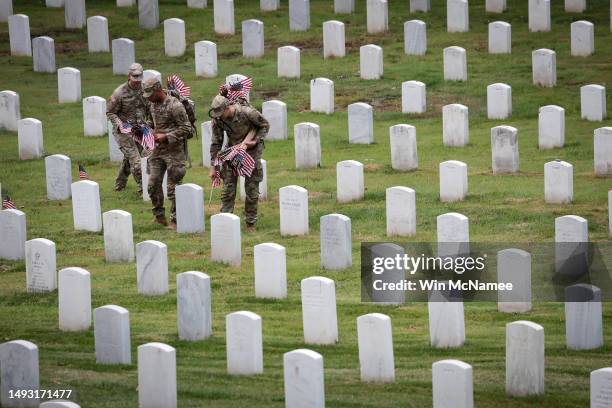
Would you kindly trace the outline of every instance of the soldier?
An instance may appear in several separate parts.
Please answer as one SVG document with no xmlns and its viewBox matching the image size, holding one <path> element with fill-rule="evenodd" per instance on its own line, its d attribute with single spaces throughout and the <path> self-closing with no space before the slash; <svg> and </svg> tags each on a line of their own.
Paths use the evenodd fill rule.
<svg viewBox="0 0 612 408">
<path fill-rule="evenodd" d="M 254 232 L 257 219 L 257 210 L 259 195 L 259 184 L 263 179 L 263 172 L 260 160 L 264 149 L 264 139 L 269 129 L 269 124 L 262 114 L 249 105 L 230 102 L 227 98 L 218 94 L 213 100 L 209 113 L 212 119 L 212 137 L 210 150 L 211 160 L 215 159 L 222 146 L 225 131 L 228 137 L 228 147 L 242 143 L 245 149 L 255 160 L 256 166 L 251 176 L 245 179 L 245 214 L 246 228 L 248 232 Z M 221 170 L 221 177 L 223 181 L 221 212 L 233 213 L 235 204 L 237 177 L 231 169 L 230 164 L 226 162 Z M 252 130 L 256 133 L 254 139 L 245 139 Z M 214 175 L 215 171 L 212 165 L 210 171 L 211 179 Z"/>
<path fill-rule="evenodd" d="M 122 191 L 126 186 L 130 173 L 132 174 L 138 186 L 138 192 L 142 197 L 142 182 L 140 161 L 142 148 L 135 141 L 131 134 L 125 134 L 120 132 L 120 127 L 123 122 L 133 125 L 140 121 L 143 122 L 147 120 L 148 101 L 142 96 L 142 88 L 143 70 L 141 65 L 137 63 L 133 63 L 129 69 L 128 81 L 117 88 L 110 97 L 107 103 L 107 117 L 110 121 L 113 127 L 113 135 L 124 157 L 118 172 L 115 183 L 115 191 Z"/>
<path fill-rule="evenodd" d="M 149 174 L 148 190 L 153 206 L 152 210 L 156 222 L 163 225 L 168 225 L 165 215 L 164 202 L 164 196 L 162 185 L 164 174 L 167 170 L 167 189 L 168 197 L 172 203 L 170 228 L 176 229 L 176 214 L 175 187 L 181 183 L 186 172 L 185 163 L 186 158 L 185 147 L 185 142 L 193 130 L 184 107 L 180 101 L 163 90 L 161 84 L 157 78 L 152 78 L 145 81 L 143 85 L 143 94 L 150 102 L 149 111 L 154 131 L 155 147 L 148 159 L 147 173 Z"/>
</svg>

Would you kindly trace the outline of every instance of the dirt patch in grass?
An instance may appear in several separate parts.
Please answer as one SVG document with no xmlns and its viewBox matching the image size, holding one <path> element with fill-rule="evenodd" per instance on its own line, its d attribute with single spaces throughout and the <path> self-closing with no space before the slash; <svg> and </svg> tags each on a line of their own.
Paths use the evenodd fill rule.
<svg viewBox="0 0 612 408">
<path fill-rule="evenodd" d="M 370 164 L 366 164 L 363 168 L 367 171 L 377 171 L 382 169 L 386 166 L 384 164 L 376 163 L 372 163 Z"/>
</svg>

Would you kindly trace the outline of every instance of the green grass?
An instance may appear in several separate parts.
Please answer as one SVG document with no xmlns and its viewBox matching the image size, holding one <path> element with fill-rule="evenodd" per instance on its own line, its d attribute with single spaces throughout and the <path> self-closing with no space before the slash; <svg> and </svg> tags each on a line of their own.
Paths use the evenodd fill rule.
<svg viewBox="0 0 612 408">
<path fill-rule="evenodd" d="M 179 407 L 283 406 L 282 353 L 303 347 L 299 281 L 318 274 L 336 280 L 340 342 L 332 347 L 310 347 L 324 356 L 327 405 L 338 407 L 431 407 L 431 362 L 454 357 L 473 365 L 475 402 L 480 407 L 587 407 L 590 371 L 610 364 L 612 308 L 604 304 L 605 348 L 579 353 L 565 349 L 563 305 L 556 303 L 535 304 L 533 311 L 524 315 L 501 315 L 491 303 L 465 304 L 467 344 L 456 350 L 433 350 L 429 346 L 426 304 L 413 302 L 401 307 L 380 307 L 360 303 L 359 270 L 359 241 L 385 241 L 385 188 L 396 185 L 410 186 L 417 191 L 417 235 L 409 241 L 435 241 L 435 219 L 442 213 L 457 210 L 470 218 L 470 235 L 473 242 L 552 242 L 555 217 L 572 213 L 588 218 L 591 241 L 607 241 L 607 191 L 612 189 L 611 179 L 593 177 L 593 129 L 610 124 L 581 121 L 579 87 L 591 83 L 607 85 L 612 67 L 608 0 L 591 0 L 584 15 L 566 14 L 561 1 L 553 2 L 551 33 L 528 33 L 526 0 L 508 0 L 509 11 L 501 15 L 486 14 L 483 1 L 470 2 L 470 33 L 447 34 L 443 1 L 435 1 L 430 14 L 410 15 L 407 1 L 390 1 L 390 32 L 384 35 L 365 34 L 365 1 L 358 0 L 354 16 L 334 16 L 332 0 L 311 0 L 311 30 L 301 33 L 289 32 L 286 0 L 278 12 L 260 13 L 257 0 L 235 0 L 237 35 L 221 38 L 213 33 L 212 6 L 204 10 L 187 9 L 183 1 L 160 0 L 160 19 L 176 17 L 186 20 L 188 51 L 184 57 L 168 58 L 163 53 L 163 27 L 150 32 L 138 29 L 136 8 L 117 9 L 111 0 L 88 1 L 87 14 L 108 16 L 111 38 L 128 37 L 135 41 L 138 62 L 165 75 L 178 72 L 193 89 L 199 118 L 202 122 L 222 77 L 235 72 L 254 77 L 253 103 L 258 108 L 265 99 L 280 99 L 288 104 L 290 140 L 294 123 L 309 121 L 320 124 L 323 168 L 307 171 L 294 170 L 293 141 L 266 143 L 269 201 L 261 203 L 258 233 L 243 236 L 243 265 L 236 269 L 211 262 L 209 234 L 179 235 L 151 224 L 150 205 L 136 198 L 132 180 L 124 193 L 112 192 L 117 166 L 108 162 L 108 139 L 83 137 L 81 104 L 57 105 L 56 75 L 33 74 L 29 58 L 10 58 L 7 24 L 0 24 L 1 87 L 20 93 L 22 116 L 43 120 L 45 154 L 61 153 L 83 163 L 92 178 L 100 184 L 102 210 L 123 209 L 133 214 L 135 243 L 153 238 L 169 245 L 170 294 L 150 299 L 137 295 L 135 264 L 107 265 L 104 260 L 102 235 L 73 231 L 70 201 L 46 201 L 43 160 L 18 161 L 16 133 L 0 133 L 0 182 L 27 216 L 28 238 L 45 237 L 57 243 L 58 267 L 81 266 L 92 273 L 92 307 L 118 303 L 130 311 L 134 363 L 137 345 L 157 340 L 176 347 Z M 83 407 L 137 407 L 137 368 L 95 365 L 93 332 L 63 333 L 57 330 L 57 294 L 30 295 L 25 292 L 24 262 L 0 263 L 0 340 L 27 339 L 40 346 L 41 388 L 72 389 Z M 30 15 L 31 36 L 50 35 L 55 39 L 57 67 L 72 66 L 81 70 L 83 97 L 95 95 L 106 97 L 125 79 L 112 75 L 111 54 L 87 54 L 86 31 L 65 31 L 62 10 L 44 8 L 41 0 L 14 1 L 14 12 Z M 505 323 L 526 318 L 546 327 L 546 396 L 539 398 L 508 398 L 504 392 L 504 351 Z M 389 314 L 393 321 L 396 382 L 385 386 L 360 383 L 355 318 L 370 311 Z M 190 343 L 177 340 L 175 274 L 196 269 L 212 276 L 214 337 L 204 342 Z M 250 310 L 263 317 L 264 345 L 264 375 L 232 378 L 225 373 L 224 315 L 237 310 Z M 287 247 L 288 299 L 275 302 L 254 299 L 252 247 L 260 242 L 277 242 Z M 342 213 L 352 218 L 354 267 L 342 272 L 329 272 L 319 269 L 319 217 L 332 212 Z M 281 239 L 279 232 L 278 188 L 294 183 L 310 190 L 310 236 Z M 519 129 L 521 172 L 517 175 L 492 176 L 489 128 L 505 123 Z M 552 205 L 543 202 L 543 164 L 558 157 L 574 164 L 574 204 Z M 391 171 L 388 127 L 407 122 L 417 127 L 419 171 L 405 173 Z M 466 161 L 469 169 L 469 198 L 463 203 L 445 204 L 438 202 L 438 163 L 450 159 Z M 335 200 L 335 162 L 348 159 L 360 160 L 365 166 L 366 197 L 361 203 L 339 204 Z M 548 103 L 566 108 L 566 148 L 546 151 L 537 150 L 537 109 Z M 470 110 L 470 145 L 465 148 L 442 147 L 441 107 L 449 103 L 464 103 Z M 348 145 L 346 105 L 359 101 L 371 103 L 375 110 L 375 145 Z M 531 85 L 531 50 L 546 47 L 557 51 L 558 83 L 554 89 L 538 88 Z M 256 17 L 265 23 L 266 55 L 261 61 L 241 58 L 240 21 Z M 506 121 L 486 120 L 486 85 L 503 81 L 513 87 L 513 116 Z M 309 79 L 323 76 L 335 81 L 336 112 L 330 116 L 309 113 Z M 337 18 L 346 23 L 347 57 L 340 59 L 322 60 L 322 22 Z M 569 56 L 570 23 L 581 18 L 595 23 L 596 54 L 585 59 Z M 465 84 L 442 81 L 442 48 L 456 44 L 467 49 L 469 79 Z M 207 39 L 218 43 L 219 79 L 195 78 L 193 43 Z M 359 47 L 370 42 L 384 48 L 385 69 L 383 81 L 359 80 Z M 428 24 L 428 55 L 420 57 L 403 55 L 403 21 L 420 18 Z M 427 114 L 411 116 L 401 114 L 401 81 L 419 80 L 427 84 Z M 487 55 L 487 23 L 500 19 L 513 25 L 512 55 Z M 276 78 L 276 47 L 293 44 L 302 48 L 300 81 Z M 195 165 L 183 180 L 204 186 L 208 200 L 210 186 L 206 169 Z M 190 150 L 195 164 L 202 163 L 199 141 L 193 139 Z M 218 190 L 212 207 L 206 206 L 207 217 L 218 211 Z"/>
</svg>

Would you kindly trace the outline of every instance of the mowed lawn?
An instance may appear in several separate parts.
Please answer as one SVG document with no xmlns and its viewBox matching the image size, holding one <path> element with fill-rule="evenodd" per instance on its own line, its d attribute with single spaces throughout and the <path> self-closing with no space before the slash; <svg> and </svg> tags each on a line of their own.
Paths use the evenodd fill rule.
<svg viewBox="0 0 612 408">
<path fill-rule="evenodd" d="M 326 404 L 336 407 L 431 407 L 431 363 L 445 358 L 459 359 L 473 365 L 475 402 L 478 407 L 588 407 L 590 370 L 612 365 L 612 306 L 604 304 L 604 348 L 579 352 L 566 350 L 563 303 L 537 303 L 529 314 L 517 315 L 500 314 L 493 303 L 465 304 L 466 346 L 451 350 L 430 349 L 426 303 L 409 302 L 403 307 L 374 306 L 360 303 L 359 242 L 385 240 L 385 189 L 394 185 L 415 188 L 417 196 L 417 235 L 402 241 L 436 242 L 436 216 L 453 210 L 469 217 L 472 242 L 552 242 L 555 217 L 574 214 L 587 218 L 591 241 L 608 241 L 607 191 L 612 189 L 612 178 L 593 177 L 593 129 L 611 124 L 580 120 L 580 86 L 593 83 L 606 86 L 612 77 L 612 45 L 608 0 L 588 0 L 589 9 L 581 15 L 564 13 L 562 0 L 552 3 L 552 32 L 528 33 L 527 0 L 508 0 L 508 12 L 498 15 L 485 13 L 483 0 L 470 2 L 470 33 L 447 34 L 445 1 L 434 0 L 431 14 L 409 14 L 408 0 L 389 2 L 389 32 L 384 35 L 366 34 L 365 0 L 357 0 L 355 15 L 334 16 L 332 0 L 311 0 L 311 29 L 306 32 L 289 32 L 287 0 L 277 12 L 261 13 L 257 0 L 235 0 L 236 36 L 222 37 L 214 35 L 212 5 L 203 10 L 187 9 L 184 0 L 160 0 L 160 20 L 177 17 L 185 20 L 188 46 L 184 57 L 165 57 L 162 26 L 152 31 L 139 30 L 137 8 L 117 9 L 113 0 L 87 1 L 87 16 L 102 15 L 109 19 L 110 38 L 128 37 L 136 42 L 136 59 L 147 68 L 180 75 L 193 90 L 199 122 L 207 120 L 208 105 L 226 74 L 240 73 L 253 77 L 252 103 L 259 109 L 264 100 L 279 99 L 288 104 L 289 141 L 267 142 L 264 156 L 268 162 L 268 201 L 261 203 L 258 233 L 242 236 L 242 267 L 236 268 L 210 262 L 209 216 L 219 211 L 219 191 L 215 190 L 209 206 L 210 182 L 201 163 L 200 139 L 189 141 L 193 164 L 183 181 L 204 186 L 206 197 L 206 234 L 182 236 L 153 224 L 149 204 L 137 198 L 133 180 L 123 193 L 112 192 L 117 165 L 108 161 L 108 138 L 84 138 L 81 104 L 58 104 L 56 74 L 33 74 L 31 58 L 10 58 L 7 23 L 0 24 L 0 88 L 19 92 L 22 118 L 33 117 L 43 121 L 45 154 L 66 153 L 73 161 L 73 179 L 78 178 L 76 163 L 80 161 L 100 187 L 102 211 L 122 209 L 132 213 L 135 243 L 153 238 L 169 245 L 170 293 L 162 297 L 144 297 L 137 294 L 135 264 L 105 264 L 102 234 L 74 232 L 70 201 L 47 201 L 43 160 L 18 161 L 16 133 L 0 132 L 0 183 L 27 217 L 28 238 L 44 237 L 56 242 L 58 269 L 78 265 L 92 274 L 92 308 L 112 303 L 129 309 L 134 363 L 130 366 L 104 366 L 95 364 L 93 331 L 66 334 L 58 331 L 57 294 L 32 295 L 25 292 L 25 262 L 0 261 L 0 341 L 24 339 L 39 345 L 42 389 L 74 389 L 74 399 L 84 407 L 137 407 L 136 346 L 149 342 L 164 342 L 176 348 L 179 407 L 273 407 L 284 406 L 282 354 L 303 345 L 299 280 L 311 276 L 327 276 L 336 282 L 340 342 L 334 346 L 306 346 L 324 355 Z M 62 9 L 45 9 L 43 0 L 16 0 L 13 12 L 29 15 L 32 36 L 49 35 L 55 39 L 57 66 L 81 69 L 83 97 L 97 95 L 106 98 L 125 78 L 113 75 L 111 54 L 88 54 L 86 30 L 65 30 Z M 523 318 L 544 325 L 546 346 L 546 395 L 539 398 L 510 398 L 505 396 L 505 324 Z M 385 386 L 360 382 L 355 318 L 370 311 L 389 314 L 393 324 L 396 382 Z M 212 276 L 213 338 L 198 343 L 177 340 L 175 274 L 193 269 Z M 253 311 L 263 318 L 264 375 L 243 377 L 227 376 L 225 357 L 225 314 L 241 310 Z M 253 287 L 253 245 L 272 241 L 287 247 L 288 298 L 279 302 L 255 299 Z M 319 217 L 336 212 L 352 218 L 353 267 L 340 273 L 321 270 L 319 262 Z M 278 189 L 292 183 L 309 190 L 310 234 L 304 237 L 280 238 Z M 519 129 L 520 174 L 492 176 L 489 128 L 503 124 Z M 408 174 L 391 170 L 388 127 L 402 122 L 416 126 L 420 169 Z M 544 204 L 543 163 L 559 158 L 574 165 L 574 204 L 567 205 Z M 294 166 L 293 125 L 307 120 L 321 127 L 322 168 L 298 172 Z M 445 204 L 438 201 L 438 163 L 452 158 L 468 163 L 469 195 L 465 202 Z M 365 164 L 365 201 L 346 204 L 336 203 L 335 163 L 351 158 Z M 563 149 L 537 150 L 538 108 L 552 103 L 566 109 L 566 143 Z M 469 107 L 470 145 L 464 148 L 443 147 L 441 106 L 460 102 Z M 375 144 L 348 145 L 347 104 L 365 101 L 374 107 Z M 535 88 L 531 82 L 531 51 L 547 47 L 557 52 L 557 87 Z M 262 60 L 242 59 L 240 21 L 252 18 L 264 21 L 266 53 Z M 486 119 L 486 86 L 501 81 L 512 86 L 513 114 L 507 121 Z M 309 113 L 309 80 L 320 76 L 334 80 L 336 111 L 331 115 Z M 322 22 L 334 19 L 346 23 L 347 57 L 340 59 L 322 59 Z M 570 57 L 570 22 L 582 19 L 595 23 L 596 54 L 587 58 Z M 195 78 L 193 43 L 202 40 L 213 40 L 218 46 L 219 78 Z M 426 57 L 405 56 L 403 52 L 403 23 L 415 17 L 427 22 L 428 50 Z M 467 49 L 468 82 L 443 82 L 442 49 L 453 44 Z M 359 79 L 359 46 L 371 43 L 384 48 L 384 78 L 376 82 Z M 409 116 L 401 113 L 401 82 L 416 79 L 427 84 L 427 113 Z M 498 19 L 512 23 L 512 55 L 487 54 L 487 24 Z M 278 79 L 276 75 L 276 48 L 293 44 L 301 49 L 301 80 Z"/>
</svg>

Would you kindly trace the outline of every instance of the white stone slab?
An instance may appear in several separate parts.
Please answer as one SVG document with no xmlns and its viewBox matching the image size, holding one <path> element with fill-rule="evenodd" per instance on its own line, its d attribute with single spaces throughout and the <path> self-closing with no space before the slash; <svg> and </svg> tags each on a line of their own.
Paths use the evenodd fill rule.
<svg viewBox="0 0 612 408">
<path fill-rule="evenodd" d="M 105 305 L 94 309 L 94 329 L 95 347 L 96 363 L 101 364 L 131 364 L 131 347 L 130 332 L 129 313 L 127 309 L 116 305 Z"/>
<path fill-rule="evenodd" d="M 107 135 L 109 147 L 109 156 L 110 162 L 115 163 L 121 163 L 124 157 L 121 151 L 113 134 L 113 125 L 108 120 L 107 123 L 108 133 Z"/>
<path fill-rule="evenodd" d="M 571 29 L 571 56 L 577 56 L 584 57 L 592 55 L 595 51 L 594 34 L 594 25 L 590 22 L 582 20 L 574 22 L 570 25 Z"/>
<path fill-rule="evenodd" d="M 468 107 L 460 104 L 451 104 L 443 106 L 442 112 L 443 116 L 443 143 L 445 146 L 460 147 L 466 146 L 469 142 L 469 114 Z"/>
<path fill-rule="evenodd" d="M 13 15 L 13 0 L 0 0 L 0 22 L 7 22 L 10 15 Z"/>
<path fill-rule="evenodd" d="M 240 218 L 233 214 L 223 213 L 213 215 L 210 219 L 211 229 L 211 259 L 214 261 L 228 264 L 237 267 L 241 265 L 241 243 Z"/>
<path fill-rule="evenodd" d="M 282 236 L 291 236 L 308 235 L 309 231 L 308 204 L 308 191 L 300 186 L 291 185 L 279 188 L 280 232 Z"/>
<path fill-rule="evenodd" d="M 447 202 L 462 201 L 466 198 L 468 190 L 468 183 L 467 164 L 454 160 L 451 160 L 440 163 L 439 168 L 440 198 L 440 202 Z"/>
<path fill-rule="evenodd" d="M 215 78 L 218 74 L 217 51 L 216 43 L 209 41 L 200 41 L 195 43 L 195 70 L 196 76 L 207 78 Z"/>
<path fill-rule="evenodd" d="M 227 370 L 228 374 L 239 375 L 263 374 L 262 320 L 260 316 L 250 311 L 240 311 L 226 315 L 226 336 Z"/>
<path fill-rule="evenodd" d="M 274 243 L 262 243 L 254 247 L 254 276 L 255 296 L 258 298 L 263 298 L 282 299 L 287 297 L 286 251 L 284 246 Z"/>
<path fill-rule="evenodd" d="M 532 296 L 531 283 L 531 254 L 523 250 L 514 248 L 511 248 L 498 251 L 497 256 L 497 283 L 512 284 L 512 290 L 508 291 L 504 290 L 498 290 L 498 311 L 506 313 L 524 313 L 531 310 L 531 300 Z"/>
<path fill-rule="evenodd" d="M 603 127 L 594 130 L 594 172 L 596 176 L 603 176 L 612 175 L 612 127 Z"/>
<path fill-rule="evenodd" d="M 380 79 L 383 75 L 383 49 L 379 46 L 370 44 L 360 47 L 360 78 L 368 80 L 375 80 Z"/>
<path fill-rule="evenodd" d="M 45 0 L 46 6 L 48 8 L 59 8 L 64 7 L 64 4 L 65 0 Z"/>
<path fill-rule="evenodd" d="M 506 325 L 506 393 L 511 396 L 517 396 L 540 395 L 544 394 L 544 328 L 538 324 L 528 321 L 515 321 Z"/>
<path fill-rule="evenodd" d="M 407 187 L 395 186 L 386 189 L 386 228 L 387 236 L 412 236 L 416 235 L 416 195 L 415 190 Z"/>
<path fill-rule="evenodd" d="M 468 0 L 447 0 L 447 30 L 449 33 L 456 32 L 469 32 L 469 17 Z"/>
<path fill-rule="evenodd" d="M 235 31 L 234 8 L 234 0 L 213 0 L 214 26 L 215 33 L 222 35 L 234 35 Z"/>
<path fill-rule="evenodd" d="M 545 202 L 557 204 L 570 204 L 573 200 L 573 166 L 569 163 L 559 160 L 548 162 L 544 164 L 544 190 Z"/>
<path fill-rule="evenodd" d="M 201 122 L 201 128 L 200 132 L 202 144 L 202 163 L 203 167 L 210 168 L 211 164 L 210 148 L 212 139 L 212 121 Z"/>
<path fill-rule="evenodd" d="M 454 212 L 448 212 L 437 217 L 437 227 L 438 257 L 449 256 L 465 255 L 469 254 L 469 220 L 465 215 Z"/>
<path fill-rule="evenodd" d="M 85 0 L 64 0 L 65 24 L 65 29 L 79 29 L 83 28 L 86 24 L 86 9 Z"/>
<path fill-rule="evenodd" d="M 336 307 L 335 284 L 333 280 L 323 277 L 309 277 L 301 281 L 301 294 L 304 340 L 306 344 L 333 345 L 338 341 L 338 331 Z"/>
<path fill-rule="evenodd" d="M 488 52 L 491 54 L 511 54 L 511 25 L 508 23 L 500 21 L 490 22 L 488 26 Z"/>
<path fill-rule="evenodd" d="M 455 348 L 463 346 L 465 339 L 464 307 L 462 300 L 457 298 L 449 291 L 440 291 L 434 290 L 429 293 L 428 298 L 428 311 L 430 342 L 432 348 L 446 349 L 447 348 Z M 446 254 L 442 255 L 439 250 L 438 256 L 447 256 L 452 254 Z M 441 223 L 438 220 L 438 230 Z M 445 249 L 449 249 L 447 243 Z"/>
<path fill-rule="evenodd" d="M 284 354 L 283 359 L 284 381 L 285 406 L 289 408 L 325 408 L 324 376 L 323 357 L 318 353 L 305 349 L 297 349 Z"/>
<path fill-rule="evenodd" d="M 391 319 L 386 315 L 378 313 L 371 313 L 357 317 L 357 328 L 361 381 L 382 383 L 395 381 L 395 371 Z"/>
<path fill-rule="evenodd" d="M 508 119 L 512 114 L 512 90 L 509 85 L 502 83 L 497 83 L 487 86 L 487 113 L 488 119 Z"/>
<path fill-rule="evenodd" d="M 264 201 L 268 199 L 267 190 L 267 163 L 265 159 L 260 159 L 262 170 L 263 176 L 262 180 L 258 185 L 259 194 L 258 196 L 260 201 Z M 243 176 L 239 176 L 239 193 L 241 201 L 246 201 L 245 179 Z"/>
<path fill-rule="evenodd" d="M 334 0 L 334 13 L 337 14 L 350 14 L 354 13 L 355 5 L 355 0 Z"/>
<path fill-rule="evenodd" d="M 464 362 L 457 360 L 450 359 L 437 361 L 432 364 L 433 408 L 444 408 L 448 407 L 459 408 L 474 408 L 472 366 Z"/>
<path fill-rule="evenodd" d="M 609 227 L 609 236 L 612 237 L 612 191 L 611 189 L 608 193 L 608 209 Z"/>
<path fill-rule="evenodd" d="M 39 370 L 39 351 L 37 346 L 29 341 L 21 340 L 15 340 L 0 344 L 0 405 L 7 408 L 14 407 L 39 407 L 39 399 L 34 395 L 30 396 L 26 394 L 25 398 L 16 399 L 12 397 L 11 392 L 18 390 L 31 391 L 33 395 L 40 389 Z"/>
<path fill-rule="evenodd" d="M 207 7 L 207 0 L 187 0 L 187 6 L 188 8 L 203 9 Z"/>
<path fill-rule="evenodd" d="M 148 186 L 149 175 L 148 172 L 148 157 L 141 157 L 140 161 L 141 165 L 142 185 L 144 186 Z M 162 183 L 162 189 L 164 193 L 164 197 L 167 199 L 168 195 L 167 194 L 167 180 L 168 174 L 166 170 Z M 151 201 L 147 188 L 143 188 L 143 201 Z"/>
<path fill-rule="evenodd" d="M 260 58 L 264 56 L 264 24 L 262 21 L 253 19 L 242 21 L 242 42 L 243 56 L 249 58 Z"/>
<path fill-rule="evenodd" d="M 443 52 L 444 68 L 444 80 L 453 81 L 467 81 L 467 62 L 466 51 L 464 48 L 456 46 L 452 46 L 450 47 L 444 48 Z"/>
<path fill-rule="evenodd" d="M 82 100 L 81 91 L 81 80 L 80 71 L 77 69 L 69 67 L 59 68 L 57 72 L 58 78 L 58 103 L 76 103 Z"/>
<path fill-rule="evenodd" d="M 290 31 L 307 31 L 310 27 L 310 7 L 309 0 L 289 0 L 289 23 Z"/>
<path fill-rule="evenodd" d="M 42 123 L 40 120 L 32 118 L 26 118 L 18 121 L 18 148 L 20 160 L 25 160 L 41 158 L 43 155 L 43 134 Z"/>
<path fill-rule="evenodd" d="M 590 377 L 590 408 L 609 408 L 611 404 L 612 372 L 612 367 L 606 367 L 591 372 Z"/>
<path fill-rule="evenodd" d="M 402 113 L 426 113 L 426 85 L 419 81 L 407 81 L 402 83 Z"/>
<path fill-rule="evenodd" d="M 192 271 L 181 273 L 176 275 L 177 298 L 177 317 L 178 335 L 180 340 L 196 341 L 208 338 L 212 335 L 211 283 L 210 277 L 202 272 Z"/>
<path fill-rule="evenodd" d="M 15 14 L 8 17 L 9 36 L 11 56 L 32 56 L 32 45 L 30 33 L 29 16 L 22 14 Z"/>
<path fill-rule="evenodd" d="M 136 5 L 136 0 L 116 0 L 116 6 L 119 7 L 131 7 L 135 5 Z"/>
<path fill-rule="evenodd" d="M 266 136 L 266 141 L 273 140 L 287 140 L 288 136 L 287 123 L 287 106 L 284 102 L 277 100 L 264 101 L 262 105 L 262 115 L 268 120 L 270 127 L 267 135 Z"/>
<path fill-rule="evenodd" d="M 589 255 L 588 254 L 588 221 L 581 217 L 574 215 L 568 215 L 555 218 L 555 272 L 561 277 L 567 276 L 574 277 L 579 277 L 587 272 Z"/>
<path fill-rule="evenodd" d="M 159 7 L 158 0 L 138 0 L 138 5 L 139 27 L 143 29 L 151 30 L 157 28 L 159 24 Z"/>
<path fill-rule="evenodd" d="M 177 233 L 203 233 L 205 229 L 204 200 L 204 192 L 203 188 L 195 184 L 187 183 L 177 186 L 175 191 L 176 197 L 176 201 Z"/>
<path fill-rule="evenodd" d="M 104 241 L 105 255 L 106 262 L 112 263 L 119 262 L 132 262 L 134 259 L 134 247 L 133 238 L 132 217 L 130 213 L 122 210 L 111 210 L 103 214 Z"/>
<path fill-rule="evenodd" d="M 135 48 L 134 41 L 127 38 L 120 38 L 112 40 L 112 52 L 113 74 L 118 75 L 128 75 L 130 65 L 135 62 Z"/>
<path fill-rule="evenodd" d="M 404 51 L 406 55 L 425 55 L 427 50 L 427 38 L 426 23 L 420 20 L 412 20 L 404 22 Z"/>
<path fill-rule="evenodd" d="M 284 46 L 277 49 L 277 76 L 287 78 L 300 78 L 300 51 L 297 47 L 291 46 Z"/>
<path fill-rule="evenodd" d="M 69 267 L 59 271 L 58 286 L 59 320 L 59 329 L 62 331 L 85 331 L 89 329 L 91 325 L 91 286 L 90 273 L 82 268 L 74 267 Z"/>
<path fill-rule="evenodd" d="M 323 52 L 324 58 L 340 58 L 346 56 L 345 47 L 345 24 L 339 21 L 334 20 L 330 21 L 323 22 Z"/>
<path fill-rule="evenodd" d="M 176 350 L 172 347 L 166 344 L 160 343 L 149 343 L 138 346 L 138 392 L 139 408 L 155 408 L 159 407 L 170 408 L 177 408 L 176 361 Z"/>
<path fill-rule="evenodd" d="M 507 6 L 506 4 L 506 0 L 486 0 L 485 4 L 485 8 L 486 12 L 493 13 L 502 13 L 506 10 Z"/>
<path fill-rule="evenodd" d="M 341 214 L 329 214 L 321 217 L 320 222 L 320 238 L 321 266 L 323 269 L 334 270 L 349 268 L 352 264 L 351 219 Z"/>
<path fill-rule="evenodd" d="M 162 242 L 151 240 L 138 243 L 136 247 L 137 284 L 139 293 L 145 295 L 165 295 L 168 291 L 168 265 L 167 246 Z"/>
<path fill-rule="evenodd" d="M 545 87 L 554 87 L 556 84 L 557 75 L 556 74 L 556 52 L 548 49 L 539 49 L 532 52 L 532 72 L 534 85 L 537 85 Z"/>
<path fill-rule="evenodd" d="M 370 144 L 374 142 L 373 117 L 373 107 L 366 103 L 358 102 L 348 105 L 348 123 L 349 143 L 360 144 Z"/>
<path fill-rule="evenodd" d="M 51 292 L 57 288 L 56 248 L 56 246 L 54 242 L 44 238 L 37 238 L 25 242 L 26 280 L 27 292 L 32 293 Z"/>
<path fill-rule="evenodd" d="M 22 211 L 15 209 L 7 209 L 5 210 L 0 210 L 0 259 L 11 260 L 20 260 L 25 258 L 25 243 L 27 238 L 26 227 L 26 216 Z"/>
<path fill-rule="evenodd" d="M 74 228 L 76 230 L 95 232 L 100 232 L 102 229 L 101 208 L 100 203 L 99 186 L 96 182 L 89 180 L 83 180 L 72 183 L 71 187 L 72 205 Z"/>
<path fill-rule="evenodd" d="M 109 128 L 107 128 L 108 120 L 106 116 L 106 101 L 104 98 L 97 96 L 91 96 L 83 99 L 82 103 L 83 105 L 83 112 L 84 134 L 86 137 L 95 136 L 105 136 Z"/>
<path fill-rule="evenodd" d="M 400 124 L 389 127 L 391 158 L 391 165 L 394 170 L 407 171 L 416 170 L 418 167 L 418 158 L 416 136 L 416 131 L 415 127 L 411 125 Z"/>
<path fill-rule="evenodd" d="M 504 125 L 491 128 L 492 169 L 494 174 L 515 173 L 519 172 L 519 156 L 518 135 L 518 131 L 516 128 L 509 126 Z"/>
<path fill-rule="evenodd" d="M 50 73 L 55 73 L 56 71 L 55 52 L 54 41 L 51 37 L 44 36 L 33 38 L 32 41 L 32 46 L 33 68 L 33 72 Z"/>
<path fill-rule="evenodd" d="M 294 139 L 295 161 L 297 169 L 304 169 L 320 167 L 321 163 L 321 154 L 320 129 L 318 125 L 310 122 L 302 122 L 304 123 L 299 123 L 294 126 Z"/>
<path fill-rule="evenodd" d="M 593 121 L 602 121 L 607 118 L 606 105 L 606 90 L 604 86 L 594 84 L 582 86 L 580 89 L 581 109 L 581 117 L 586 120 Z"/>
<path fill-rule="evenodd" d="M 550 7 L 551 3 L 550 0 L 529 0 L 528 9 L 528 20 L 529 30 L 532 32 L 547 32 L 551 30 L 551 20 Z"/>
<path fill-rule="evenodd" d="M 263 11 L 275 11 L 279 9 L 280 5 L 280 0 L 260 0 L 260 10 Z"/>
<path fill-rule="evenodd" d="M 164 20 L 164 42 L 165 56 L 174 57 L 182 56 L 185 52 L 186 47 L 185 32 L 185 23 L 183 20 L 176 18 L 172 18 Z"/>
<path fill-rule="evenodd" d="M 61 400 L 49 400 L 40 404 L 39 408 L 82 408 L 77 404 L 69 401 Z"/>
<path fill-rule="evenodd" d="M 561 107 L 553 105 L 542 106 L 539 110 L 538 129 L 538 144 L 540 149 L 550 149 L 564 146 L 565 138 L 565 110 Z"/>
<path fill-rule="evenodd" d="M 328 114 L 334 113 L 334 82 L 326 78 L 315 78 L 310 81 L 310 110 L 313 112 L 318 112 Z"/>
<path fill-rule="evenodd" d="M 587 6 L 586 4 L 586 0 L 565 0 L 564 5 L 565 10 L 566 12 L 570 12 L 581 13 L 586 10 Z"/>
<path fill-rule="evenodd" d="M 604 346 L 602 314 L 602 297 L 601 290 L 592 284 L 582 284 L 576 284 L 565 288 L 565 316 L 566 344 L 568 349 L 577 350 L 589 350 L 599 348 Z"/>
<path fill-rule="evenodd" d="M 345 203 L 353 201 L 359 201 L 363 200 L 365 191 L 364 184 L 363 164 L 354 160 L 347 160 L 336 163 L 337 199 L 338 203 Z"/>
<path fill-rule="evenodd" d="M 20 101 L 19 96 L 16 92 L 8 90 L 0 92 L 0 130 L 15 132 L 18 130 L 18 123 L 21 118 L 20 109 Z"/>
<path fill-rule="evenodd" d="M 370 34 L 380 33 L 388 31 L 388 0 L 367 0 L 366 4 L 367 26 L 367 32 Z"/>
</svg>

